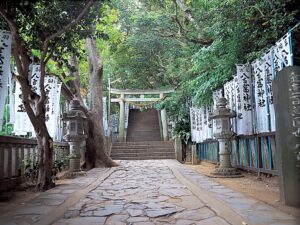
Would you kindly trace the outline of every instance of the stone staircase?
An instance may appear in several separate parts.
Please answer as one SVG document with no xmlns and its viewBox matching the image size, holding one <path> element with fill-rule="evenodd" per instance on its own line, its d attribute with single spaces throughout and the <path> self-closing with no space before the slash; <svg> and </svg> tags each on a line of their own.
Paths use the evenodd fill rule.
<svg viewBox="0 0 300 225">
<path fill-rule="evenodd" d="M 111 158 L 115 160 L 140 160 L 161 159 L 175 159 L 175 154 L 174 149 L 172 143 L 168 142 L 160 141 L 141 141 L 137 142 L 118 142 L 113 144 L 111 154 Z"/>
<path fill-rule="evenodd" d="M 174 159 L 175 155 L 173 145 L 169 142 L 161 141 L 161 137 L 158 116 L 158 112 L 154 109 L 149 109 L 142 112 L 136 109 L 131 109 L 129 113 L 128 127 L 127 134 L 126 142 L 119 142 L 113 143 L 111 154 L 112 159 L 117 160 L 136 160 L 159 159 Z"/>
<path fill-rule="evenodd" d="M 141 112 L 139 109 L 130 109 L 128 123 L 128 127 L 126 141 L 129 142 L 150 141 L 161 141 L 161 136 L 160 131 L 158 114 L 157 110 L 153 109 L 149 109 Z"/>
</svg>

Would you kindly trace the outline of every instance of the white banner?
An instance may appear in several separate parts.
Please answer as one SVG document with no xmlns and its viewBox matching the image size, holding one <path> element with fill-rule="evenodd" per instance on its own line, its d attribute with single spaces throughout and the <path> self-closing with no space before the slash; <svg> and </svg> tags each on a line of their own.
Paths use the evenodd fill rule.
<svg viewBox="0 0 300 225">
<path fill-rule="evenodd" d="M 190 107 L 190 120 L 191 134 L 191 138 L 193 142 L 196 142 L 196 120 L 195 109 L 194 107 Z"/>
<path fill-rule="evenodd" d="M 51 137 L 55 140 L 59 135 L 60 131 L 58 130 L 59 126 L 60 114 L 60 108 L 59 101 L 60 103 L 61 83 L 56 76 L 46 75 L 45 78 L 45 87 L 46 95 L 47 95 L 45 103 L 46 117 L 46 125 L 49 133 Z"/>
<path fill-rule="evenodd" d="M 293 55 L 291 51 L 290 35 L 292 34 L 288 33 L 282 37 L 279 41 L 277 41 L 274 47 L 274 56 L 273 54 L 274 60 L 274 69 L 275 73 L 276 73 L 282 69 L 284 67 L 291 66 L 292 64 L 292 59 Z"/>
<path fill-rule="evenodd" d="M 222 89 L 220 89 L 218 90 L 213 92 L 213 109 L 215 110 L 217 107 L 217 103 L 220 97 L 221 99 L 222 95 Z"/>
<path fill-rule="evenodd" d="M 266 90 L 266 83 L 265 66 L 265 62 L 263 57 L 261 60 L 257 60 L 252 63 L 253 74 L 254 80 L 254 92 L 255 102 L 256 128 L 255 126 L 256 133 L 262 133 L 267 132 L 269 131 L 268 106 Z"/>
<path fill-rule="evenodd" d="M 129 113 L 129 104 L 127 101 L 125 104 L 125 119 L 124 117 L 125 121 L 124 120 L 125 124 L 125 129 L 129 128 L 128 127 L 128 123 Z"/>
<path fill-rule="evenodd" d="M 222 95 L 222 89 L 220 89 L 214 92 L 213 93 L 213 110 L 216 110 L 218 101 L 220 97 L 221 99 Z M 213 120 L 213 134 L 216 130 L 216 120 Z"/>
<path fill-rule="evenodd" d="M 38 94 L 39 96 L 40 94 L 40 65 L 32 65 L 31 67 L 31 71 L 30 82 L 32 91 Z"/>
<path fill-rule="evenodd" d="M 103 123 L 104 135 L 107 136 L 108 136 L 108 126 L 107 111 L 107 98 L 105 97 L 101 98 L 104 100 L 102 100 L 103 104 Z M 126 108 L 125 106 L 125 110 L 126 112 Z"/>
<path fill-rule="evenodd" d="M 22 102 L 22 96 L 21 87 L 19 83 L 20 82 L 16 82 L 15 93 L 15 98 L 14 96 L 15 102 L 14 108 L 15 116 L 14 131 L 15 135 L 27 135 L 27 132 L 32 132 L 34 133 L 32 125 L 30 120 L 27 114 L 24 106 Z"/>
<path fill-rule="evenodd" d="M 201 137 L 202 133 L 201 135 L 202 129 L 202 123 L 201 110 L 197 108 L 194 108 L 195 112 L 195 124 L 196 122 L 195 128 L 195 132 L 196 142 L 199 143 L 202 141 L 202 135 Z"/>
<path fill-rule="evenodd" d="M 7 86 L 8 88 L 8 81 L 10 70 L 10 60 L 11 50 L 12 36 L 9 32 L 1 30 L 0 31 L 0 131 L 2 130 L 3 116 L 5 106 L 5 102 L 7 95 L 8 91 Z"/>
<path fill-rule="evenodd" d="M 237 83 L 236 79 L 234 79 L 230 81 L 226 83 L 225 82 L 224 89 L 224 95 L 227 100 L 227 108 L 228 108 L 234 111 L 237 111 L 236 106 L 236 81 Z M 237 131 L 236 118 L 231 118 L 231 125 L 232 131 L 236 133 Z"/>
<path fill-rule="evenodd" d="M 213 112 L 213 106 L 208 106 L 206 107 L 207 113 L 207 118 L 206 116 L 207 124 L 207 139 L 213 139 L 213 124 L 212 120 L 209 120 L 209 114 Z"/>
<path fill-rule="evenodd" d="M 268 103 L 270 118 L 270 123 L 271 131 L 274 132 L 275 132 L 276 129 L 275 124 L 275 113 L 274 104 L 273 91 L 272 82 L 274 75 L 274 73 L 272 65 L 273 64 L 272 61 L 273 50 L 271 50 L 263 56 L 264 62 L 265 79 L 266 81 L 266 91 L 267 95 Z"/>
<path fill-rule="evenodd" d="M 237 82 L 238 86 L 237 93 L 238 110 L 237 125 L 237 134 L 240 135 L 251 135 L 253 134 L 252 113 L 252 91 L 251 72 L 250 65 L 246 64 L 244 65 L 237 65 Z"/>
<path fill-rule="evenodd" d="M 12 78 L 12 74 L 10 69 L 8 81 L 9 89 L 9 103 L 10 115 L 10 119 L 9 123 L 12 124 L 16 123 L 15 122 L 15 118 L 14 101 L 14 96 L 13 92 L 14 84 L 15 83 L 13 79 Z"/>
</svg>

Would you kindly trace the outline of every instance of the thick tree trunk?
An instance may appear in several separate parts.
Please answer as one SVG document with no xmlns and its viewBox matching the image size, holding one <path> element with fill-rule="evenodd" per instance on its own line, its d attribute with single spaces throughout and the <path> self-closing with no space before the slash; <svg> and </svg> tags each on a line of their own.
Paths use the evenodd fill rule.
<svg viewBox="0 0 300 225">
<path fill-rule="evenodd" d="M 41 97 L 32 92 L 26 81 L 20 77 L 18 77 L 18 82 L 19 80 L 22 90 L 22 100 L 28 116 L 34 128 L 36 134 L 37 142 L 37 148 L 39 156 L 38 175 L 36 183 L 36 190 L 40 191 L 41 190 L 46 190 L 54 186 L 52 178 L 52 168 L 53 156 L 52 158 L 53 150 L 53 143 L 52 139 L 49 134 L 46 126 L 45 115 L 45 107 L 44 102 L 40 102 Z"/>
<path fill-rule="evenodd" d="M 89 53 L 90 82 L 91 102 L 91 107 L 88 115 L 89 117 L 88 121 L 89 127 L 89 131 L 87 140 L 86 144 L 87 148 L 87 168 L 95 166 L 103 166 L 107 167 L 118 166 L 110 157 L 106 155 L 105 150 L 104 144 L 103 125 L 103 105 L 102 101 L 103 91 L 103 64 L 101 58 L 98 53 L 96 45 L 95 40 L 88 38 L 87 41 L 87 46 Z"/>
</svg>

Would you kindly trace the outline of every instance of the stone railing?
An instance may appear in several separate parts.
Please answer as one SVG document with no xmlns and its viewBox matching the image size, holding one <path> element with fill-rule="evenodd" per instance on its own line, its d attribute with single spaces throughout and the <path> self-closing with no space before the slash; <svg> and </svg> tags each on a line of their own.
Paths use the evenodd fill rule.
<svg viewBox="0 0 300 225">
<path fill-rule="evenodd" d="M 1 180 L 15 177 L 19 177 L 24 174 L 24 160 L 30 161 L 32 165 L 38 160 L 38 153 L 36 148 L 37 146 L 37 141 L 34 139 L 29 139 L 16 137 L 4 136 L 0 136 L 0 183 Z M 69 145 L 65 142 L 55 142 L 54 145 L 59 149 L 60 155 L 69 155 Z M 54 160 L 56 157 L 54 154 Z"/>
</svg>

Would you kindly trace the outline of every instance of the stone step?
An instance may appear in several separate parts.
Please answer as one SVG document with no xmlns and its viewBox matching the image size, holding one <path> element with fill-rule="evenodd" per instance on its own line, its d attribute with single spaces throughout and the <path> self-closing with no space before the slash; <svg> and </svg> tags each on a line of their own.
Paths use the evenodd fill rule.
<svg viewBox="0 0 300 225">
<path fill-rule="evenodd" d="M 144 157 L 138 156 L 136 157 L 112 157 L 113 160 L 153 160 L 168 159 L 175 159 L 175 156 L 156 156 Z"/>
<path fill-rule="evenodd" d="M 139 142 L 117 142 L 113 143 L 113 147 L 116 146 L 137 146 L 139 145 L 146 146 L 144 145 L 149 146 L 169 146 L 173 147 L 172 143 L 167 141 L 143 141 Z"/>
<path fill-rule="evenodd" d="M 128 151 L 154 151 L 158 150 L 165 151 L 173 151 L 174 148 L 173 148 L 169 146 L 157 146 L 153 147 L 153 146 L 146 145 L 144 146 L 126 146 L 124 147 L 120 146 L 116 146 L 112 147 L 111 151 L 119 151 L 123 150 Z"/>
<path fill-rule="evenodd" d="M 155 150 L 151 150 L 151 151 L 149 150 L 147 151 L 139 149 L 137 150 L 114 150 L 114 148 L 111 152 L 111 155 L 122 154 L 153 154 L 153 155 L 162 153 L 169 154 L 171 153 L 172 155 L 174 152 L 175 151 L 171 149 L 169 150 L 159 150 L 161 149 Z"/>
<path fill-rule="evenodd" d="M 127 157 L 132 156 L 171 156 L 176 154 L 173 152 L 132 152 L 128 153 L 118 152 L 112 152 L 111 155 L 112 157 L 117 156 L 129 156 Z"/>
</svg>

